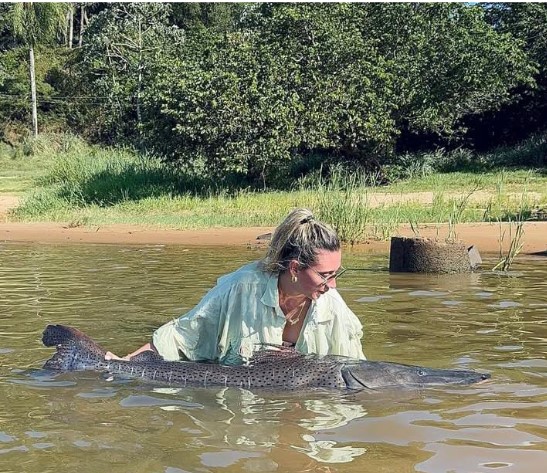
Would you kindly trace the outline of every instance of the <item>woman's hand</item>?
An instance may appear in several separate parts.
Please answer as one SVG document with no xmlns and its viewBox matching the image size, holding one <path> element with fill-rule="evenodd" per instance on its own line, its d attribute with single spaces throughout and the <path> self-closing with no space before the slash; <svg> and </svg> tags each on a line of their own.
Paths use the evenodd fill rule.
<svg viewBox="0 0 547 473">
<path fill-rule="evenodd" d="M 106 352 L 105 356 L 105 360 L 109 361 L 112 360 L 126 361 L 130 361 L 132 357 L 136 356 L 144 351 L 152 351 L 158 353 L 152 343 L 147 343 L 135 351 L 123 357 L 120 357 L 109 351 Z"/>
<path fill-rule="evenodd" d="M 130 361 L 131 358 L 130 355 L 126 355 L 125 357 L 120 357 L 111 352 L 107 351 L 105 355 L 105 360 L 109 361 L 112 360 L 126 361 Z"/>
</svg>

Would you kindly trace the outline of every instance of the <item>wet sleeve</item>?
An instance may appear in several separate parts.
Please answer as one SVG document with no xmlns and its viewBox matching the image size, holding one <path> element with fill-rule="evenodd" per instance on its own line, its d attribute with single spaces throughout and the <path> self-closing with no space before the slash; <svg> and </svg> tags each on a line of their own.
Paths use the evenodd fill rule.
<svg viewBox="0 0 547 473">
<path fill-rule="evenodd" d="M 336 339 L 335 348 L 336 354 L 356 359 L 366 359 L 364 354 L 362 345 L 363 327 L 359 319 L 346 304 L 340 295 L 336 293 L 335 301 L 333 310 L 336 314 L 338 321 L 338 329 L 336 335 Z"/>
<path fill-rule="evenodd" d="M 195 308 L 177 319 L 168 322 L 155 331 L 153 335 L 153 344 L 159 354 L 167 360 L 174 361 L 183 358 L 195 361 L 214 360 L 218 358 L 218 336 L 221 313 L 221 302 L 218 295 L 209 293 Z"/>
<path fill-rule="evenodd" d="M 348 309 L 349 313 L 348 315 L 347 334 L 347 343 L 339 343 L 339 354 L 345 356 L 352 358 L 365 360 L 366 358 L 363 351 L 362 342 L 363 330 L 362 325 L 355 314 Z"/>
</svg>

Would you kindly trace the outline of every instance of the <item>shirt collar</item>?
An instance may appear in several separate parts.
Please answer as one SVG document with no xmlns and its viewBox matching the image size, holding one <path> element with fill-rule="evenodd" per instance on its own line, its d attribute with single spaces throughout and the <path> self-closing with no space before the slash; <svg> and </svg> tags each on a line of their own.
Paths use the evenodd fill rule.
<svg viewBox="0 0 547 473">
<path fill-rule="evenodd" d="M 270 307 L 278 307 L 279 305 L 278 280 L 279 274 L 270 274 L 265 290 L 261 298 L 261 302 Z"/>
</svg>

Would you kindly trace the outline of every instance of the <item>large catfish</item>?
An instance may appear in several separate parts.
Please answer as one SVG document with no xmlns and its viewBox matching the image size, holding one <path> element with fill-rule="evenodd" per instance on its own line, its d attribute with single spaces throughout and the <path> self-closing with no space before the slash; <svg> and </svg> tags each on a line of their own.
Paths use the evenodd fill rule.
<svg viewBox="0 0 547 473">
<path fill-rule="evenodd" d="M 43 366 L 47 369 L 70 371 L 92 370 L 141 379 L 147 382 L 180 387 L 187 386 L 236 386 L 250 389 L 255 388 L 298 389 L 319 387 L 340 389 L 371 390 L 390 388 L 419 388 L 442 385 L 467 385 L 491 378 L 489 374 L 466 370 L 436 369 L 388 362 L 356 360 L 339 356 L 302 355 L 295 351 L 259 350 L 249 365 L 229 366 L 211 363 L 180 361 L 166 361 L 154 352 L 144 352 L 127 361 L 115 360 L 105 360 L 105 350 L 81 331 L 71 327 L 60 325 L 48 325 L 43 334 L 43 343 L 47 346 L 56 346 L 56 353 Z"/>
</svg>

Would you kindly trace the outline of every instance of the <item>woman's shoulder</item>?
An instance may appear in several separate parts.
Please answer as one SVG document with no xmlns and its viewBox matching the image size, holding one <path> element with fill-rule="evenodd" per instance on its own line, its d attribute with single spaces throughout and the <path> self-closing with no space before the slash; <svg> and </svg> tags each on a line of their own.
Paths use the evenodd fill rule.
<svg viewBox="0 0 547 473">
<path fill-rule="evenodd" d="M 227 287 L 244 284 L 265 284 L 269 279 L 271 275 L 263 270 L 260 261 L 255 261 L 244 265 L 236 270 L 219 278 L 217 282 L 217 286 L 222 287 Z"/>
</svg>

